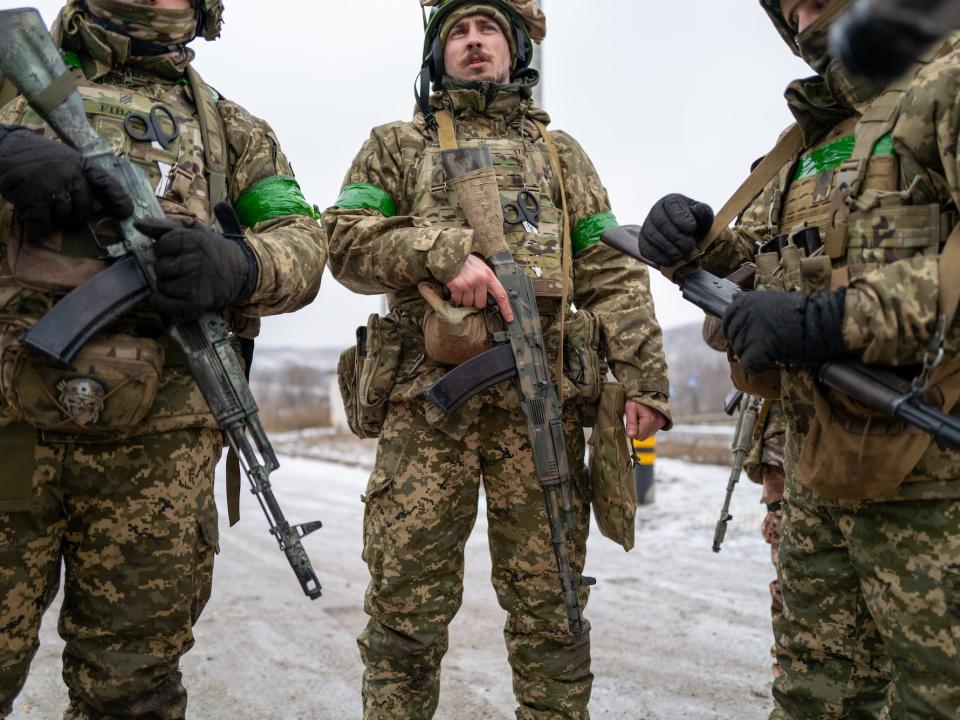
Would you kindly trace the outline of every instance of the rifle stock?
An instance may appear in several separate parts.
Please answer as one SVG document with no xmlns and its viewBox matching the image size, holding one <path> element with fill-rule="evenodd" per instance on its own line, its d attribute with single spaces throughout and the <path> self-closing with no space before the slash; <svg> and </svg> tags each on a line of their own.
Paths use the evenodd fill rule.
<svg viewBox="0 0 960 720">
<path fill-rule="evenodd" d="M 36 112 L 54 129 L 63 142 L 77 150 L 86 161 L 103 166 L 127 191 L 135 207 L 132 216 L 116 224 L 123 240 L 106 248 L 115 263 L 67 296 L 34 326 L 28 338 L 29 346 L 49 354 L 60 363 L 69 363 L 84 342 L 150 294 L 155 285 L 153 242 L 134 228 L 136 220 L 165 217 L 145 175 L 127 159 L 116 156 L 90 125 L 79 92 L 37 10 L 29 9 L 0 11 L 0 73 L 16 85 Z M 206 313 L 197 318 L 169 326 L 167 333 L 182 353 L 214 417 L 243 464 L 244 470 L 268 519 L 271 529 L 306 595 L 313 600 L 321 594 L 320 584 L 299 539 L 321 526 L 318 522 L 292 527 L 283 516 L 269 482 L 269 474 L 278 467 L 277 459 L 260 421 L 257 407 L 237 356 L 230 344 L 230 333 L 220 314 Z M 110 297 L 94 297 L 98 289 L 115 293 Z"/>
</svg>

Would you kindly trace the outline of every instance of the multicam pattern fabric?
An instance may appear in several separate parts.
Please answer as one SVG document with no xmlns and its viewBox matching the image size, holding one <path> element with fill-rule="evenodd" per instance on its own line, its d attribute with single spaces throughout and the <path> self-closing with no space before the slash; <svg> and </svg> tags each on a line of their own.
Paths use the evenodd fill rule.
<svg viewBox="0 0 960 720">
<path fill-rule="evenodd" d="M 445 284 L 457 274 L 472 249 L 473 234 L 448 200 L 443 174 L 423 171 L 438 140 L 418 114 L 412 123 L 395 123 L 374 129 L 347 174 L 344 186 L 374 186 L 395 202 L 397 214 L 391 217 L 353 202 L 326 210 L 322 220 L 331 240 L 331 269 L 343 284 L 360 293 L 390 293 L 391 321 L 403 338 L 403 348 L 367 496 L 364 557 L 372 575 L 365 605 L 371 621 L 359 640 L 364 663 L 364 718 L 430 719 L 436 707 L 441 659 L 447 649 L 447 626 L 459 608 L 463 576 L 463 547 L 475 520 L 481 477 L 487 497 L 494 585 L 508 616 L 505 634 L 520 719 L 565 718 L 585 720 L 592 679 L 587 633 L 578 641 L 568 632 L 541 490 L 536 481 L 526 425 L 520 415 L 514 381 L 503 382 L 471 400 L 448 419 L 421 396 L 425 387 L 449 369 L 424 360 L 422 326 L 425 304 L 415 286 L 423 279 Z M 608 362 L 631 398 L 667 413 L 667 387 L 660 331 L 654 319 L 646 271 L 638 263 L 597 244 L 572 257 L 571 301 L 597 315 Z M 446 107 L 454 115 L 459 142 L 497 144 L 500 187 L 530 187 L 541 196 L 544 237 L 554 237 L 549 268 L 561 268 L 560 184 L 544 141 L 532 120 L 550 121 L 519 87 L 476 89 L 463 87 L 433 98 L 434 107 Z M 610 211 L 607 196 L 588 157 L 571 137 L 556 131 L 571 224 Z M 589 512 L 584 485 L 583 442 L 575 385 L 558 377 L 566 391 L 565 421 L 575 488 L 576 529 L 568 540 L 576 572 L 582 569 Z M 559 297 L 538 298 L 548 357 L 555 358 L 559 345 Z"/>
<path fill-rule="evenodd" d="M 166 351 L 157 396 L 143 420 L 120 438 L 46 434 L 38 447 L 32 476 L 17 471 L 0 474 L 0 493 L 5 511 L 0 516 L 0 714 L 6 714 L 24 681 L 37 645 L 40 619 L 56 593 L 63 561 L 68 567 L 60 628 L 67 645 L 63 674 L 70 693 L 67 720 L 144 717 L 182 720 L 187 696 L 180 679 L 179 657 L 193 646 L 192 627 L 209 596 L 217 534 L 212 481 L 222 442 L 211 414 L 181 355 L 164 337 L 162 321 L 145 306 L 117 323 L 116 331 L 136 340 L 155 338 Z M 64 49 L 73 52 L 71 65 L 91 121 L 114 148 L 140 167 L 163 195 L 160 203 L 169 215 L 208 222 L 212 213 L 193 87 L 182 78 L 193 53 L 187 49 L 161 56 L 131 60 L 129 39 L 91 23 L 79 0 L 70 1 L 53 28 Z M 259 282 L 247 303 L 226 313 L 233 332 L 251 337 L 258 332 L 258 316 L 295 310 L 315 297 L 326 258 L 325 238 L 317 222 L 306 214 L 269 217 L 246 230 L 245 237 L 259 264 Z M 64 274 L 42 270 L 97 261 L 97 245 L 78 233 L 60 233 L 43 244 L 48 253 L 33 264 L 39 283 L 22 283 L 11 265 L 11 249 L 24 247 L 12 207 L 0 201 L 0 346 L 11 341 L 70 287 L 57 287 Z M 228 99 L 216 98 L 227 146 L 227 199 L 236 203 L 256 182 L 294 175 L 270 127 Z M 131 141 L 121 126 L 131 109 L 146 115 L 156 103 L 168 109 L 179 124 L 180 136 L 169 150 Z M 0 108 L 0 122 L 30 126 L 53 136 L 20 97 Z M 0 399 L 0 437 L 14 446 L 3 434 L 13 428 Z M 18 492 L 33 491 L 34 503 L 21 504 Z M 163 165 L 170 169 L 168 183 L 161 186 Z M 100 234 L 109 231 L 94 221 Z"/>
<path fill-rule="evenodd" d="M 135 2 L 125 2 L 121 0 L 86 0 L 87 7 L 94 17 L 107 23 L 111 29 L 133 38 L 162 45 L 177 45 L 187 43 L 195 37 L 197 26 L 197 11 L 193 6 L 183 9 L 161 8 Z"/>
<path fill-rule="evenodd" d="M 558 589 L 555 563 L 541 490 L 532 472 L 527 429 L 519 412 L 487 404 L 460 441 L 430 427 L 417 403 L 392 402 L 379 443 L 376 464 L 365 495 L 364 558 L 372 575 L 364 606 L 371 620 L 357 641 L 366 667 L 363 683 L 363 717 L 367 720 L 429 720 L 436 711 L 440 678 L 440 662 L 447 648 L 447 628 L 460 606 L 463 591 L 464 547 L 476 520 L 479 490 L 482 483 L 486 499 L 494 588 L 507 616 L 505 636 L 520 720 L 562 718 L 585 720 L 593 676 L 590 671 L 589 628 L 578 641 L 569 633 L 564 605 Z M 572 460 L 585 457 L 583 434 L 575 412 L 565 416 L 565 433 L 571 466 L 576 530 L 568 536 L 574 573 L 582 572 L 589 515 L 586 467 Z M 590 592 L 585 588 L 580 591 L 581 606 L 585 606 Z"/>
<path fill-rule="evenodd" d="M 217 548 L 217 512 L 213 497 L 213 474 L 222 441 L 218 431 L 181 431 L 144 438 L 136 443 L 73 444 L 40 442 L 36 450 L 32 512 L 0 512 L 0 718 L 9 713 L 36 651 L 41 617 L 56 595 L 64 559 L 69 566 L 59 630 L 66 642 L 63 673 L 71 695 L 67 717 L 83 720 L 142 717 L 175 720 L 185 717 L 186 697 L 178 669 L 179 657 L 193 646 L 192 627 L 210 595 L 214 553 Z"/>
<path fill-rule="evenodd" d="M 960 663 L 958 577 L 960 456 L 933 445 L 890 501 L 861 503 L 828 501 L 806 488 L 796 471 L 799 449 L 814 417 L 811 382 L 799 372 L 785 372 L 784 412 L 787 421 L 786 486 L 779 559 L 784 609 L 774 623 L 781 674 L 774 683 L 775 720 L 817 717 L 955 718 L 960 710 Z M 909 232 L 898 233 L 882 221 L 882 208 L 866 225 L 854 226 L 848 255 L 833 264 L 848 267 L 851 279 L 846 295 L 844 341 L 853 358 L 872 363 L 903 366 L 918 363 L 935 333 L 939 285 L 937 245 L 944 238 L 938 213 L 927 212 L 927 222 L 908 220 Z M 960 55 L 954 50 L 919 71 L 907 92 L 892 137 L 894 156 L 875 156 L 869 164 L 867 184 L 879 192 L 905 192 L 906 208 L 936 205 L 945 210 L 960 202 L 960 182 L 954 173 L 960 112 L 954 101 L 960 88 Z M 736 228 L 726 232 L 704 260 L 705 267 L 723 275 L 753 257 L 755 247 L 782 232 L 808 224 L 824 228 L 835 176 L 831 168 L 793 183 L 797 163 L 790 163 L 742 216 Z M 874 89 L 815 78 L 791 84 L 786 96 L 807 140 L 804 154 L 849 134 L 856 119 L 879 94 Z M 790 44 L 793 38 L 779 14 L 779 0 L 765 0 L 764 5 Z M 947 334 L 945 350 L 949 358 L 959 351 L 960 333 L 955 323 Z M 911 216 L 902 210 L 895 220 Z"/>
<path fill-rule="evenodd" d="M 391 307 L 407 306 L 414 319 L 424 314 L 423 302 L 409 301 L 406 292 L 422 280 L 451 281 L 472 249 L 472 232 L 461 219 L 423 218 L 414 211 L 432 191 L 422 186 L 421 171 L 429 146 L 437 142 L 418 115 L 412 123 L 395 123 L 376 128 L 357 156 L 344 181 L 344 185 L 373 185 L 395 201 L 398 215 L 387 218 L 375 209 L 329 207 L 322 220 L 329 236 L 331 269 L 339 281 L 354 291 L 367 294 L 391 293 Z M 626 387 L 628 399 L 637 400 L 667 414 L 667 385 L 660 330 L 654 318 L 646 270 L 641 264 L 602 245 L 594 245 L 572 258 L 572 298 L 575 304 L 595 312 L 600 319 L 603 339 L 614 375 Z M 437 106 L 446 105 L 456 116 L 458 134 L 472 141 L 505 137 L 543 149 L 544 144 L 530 118 L 548 122 L 550 118 L 512 87 L 490 99 L 475 90 L 454 90 L 433 99 Z M 563 132 L 553 132 L 559 150 L 572 226 L 610 210 L 607 195 L 589 158 L 577 142 Z M 550 196 L 543 199 L 555 208 L 560 207 L 559 186 L 546 151 L 538 164 Z M 555 308 L 547 300 L 541 313 L 553 321 Z M 431 372 L 429 365 L 420 365 L 419 373 Z"/>
</svg>

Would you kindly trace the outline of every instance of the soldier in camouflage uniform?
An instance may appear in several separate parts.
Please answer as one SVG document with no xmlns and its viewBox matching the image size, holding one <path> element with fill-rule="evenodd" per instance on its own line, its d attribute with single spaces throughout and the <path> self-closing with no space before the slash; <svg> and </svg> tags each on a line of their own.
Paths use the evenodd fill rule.
<svg viewBox="0 0 960 720">
<path fill-rule="evenodd" d="M 192 628 L 209 597 L 218 535 L 212 478 L 224 441 L 181 355 L 165 337 L 162 316 L 185 317 L 210 310 L 223 310 L 239 339 L 257 335 L 260 315 L 291 311 L 309 302 L 317 293 L 326 258 L 325 238 L 270 127 L 207 86 L 189 66 L 194 53 L 185 45 L 201 33 L 210 41 L 220 34 L 221 3 L 161 0 L 148 6 L 123 0 L 71 0 L 59 15 L 53 31 L 96 131 L 148 175 L 170 220 L 139 224 L 140 230 L 156 238 L 158 291 L 151 301 L 92 339 L 67 369 L 24 352 L 16 338 L 64 294 L 106 266 L 99 244 L 116 238 L 108 216 L 127 217 L 133 209 L 119 185 L 80 160 L 0 77 L 0 196 L 0 452 L 4 465 L 0 489 L 0 718 L 9 713 L 37 649 L 41 617 L 55 596 L 65 566 L 64 598 L 58 630 L 66 642 L 62 674 L 70 692 L 66 719 L 101 718 L 183 719 L 187 700 L 178 660 L 193 644 Z M 123 127 L 130 111 L 147 117 L 156 106 L 162 130 L 177 137 L 166 143 L 135 140 Z M 208 229 L 215 201 L 232 202 L 246 231 L 239 242 Z"/>
<path fill-rule="evenodd" d="M 746 388 L 768 368 L 778 366 L 786 422 L 786 482 L 779 561 L 784 610 L 774 624 L 782 675 L 774 682 L 775 718 L 957 718 L 960 707 L 960 457 L 900 423 L 874 413 L 817 384 L 794 364 L 842 357 L 891 368 L 908 382 L 916 377 L 926 400 L 950 411 L 956 406 L 960 331 L 956 317 L 956 211 L 960 196 L 957 147 L 960 124 L 960 54 L 949 44 L 936 49 L 904 78 L 882 88 L 856 79 L 828 54 L 826 35 L 830 24 L 851 4 L 846 0 L 764 0 L 763 5 L 786 40 L 819 74 L 789 85 L 786 97 L 799 125 L 784 134 L 778 149 L 791 157 L 731 229 L 724 229 L 712 245 L 704 241 L 712 214 L 703 205 L 674 194 L 658 202 L 641 232 L 640 249 L 666 266 L 696 256 L 705 268 L 723 274 L 754 258 L 758 266 L 757 289 L 780 291 L 743 293 L 724 317 L 724 331 L 745 373 Z M 809 228 L 818 229 L 824 245 L 816 249 Z"/>
<path fill-rule="evenodd" d="M 591 687 L 589 627 L 578 640 L 568 630 L 545 509 L 514 380 L 504 381 L 472 399 L 448 419 L 421 394 L 450 368 L 436 359 L 423 335 L 424 320 L 445 286 L 453 304 L 439 305 L 447 318 L 471 306 L 496 317 L 496 310 L 484 310 L 490 293 L 507 316 L 504 291 L 484 262 L 472 254 L 473 233 L 451 193 L 439 156 L 443 114 L 461 147 L 485 144 L 491 151 L 503 200 L 513 202 L 524 189 L 536 194 L 541 208 L 538 227 L 504 226 L 513 256 L 533 279 L 550 359 L 558 358 L 563 297 L 576 303 L 578 314 L 567 318 L 566 339 L 580 348 L 567 359 L 581 370 L 562 380 L 567 451 L 573 477 L 576 529 L 568 537 L 574 573 L 582 572 L 589 518 L 590 481 L 584 466 L 583 416 L 597 396 L 590 387 L 603 380 L 607 361 L 626 391 L 628 432 L 644 438 L 668 422 L 666 367 L 644 267 L 599 244 L 600 231 L 615 224 L 606 193 L 588 156 L 568 134 L 540 129 L 550 118 L 530 100 L 537 75 L 520 59 L 544 33 L 543 18 L 535 0 L 442 3 L 428 25 L 425 55 L 437 92 L 425 95 L 412 122 L 397 122 L 375 128 L 350 168 L 340 198 L 322 217 L 331 245 L 331 268 L 336 278 L 357 293 L 388 293 L 390 314 L 368 326 L 366 364 L 376 361 L 373 351 L 390 356 L 386 408 L 375 467 L 365 494 L 364 558 L 372 575 L 364 606 L 371 619 L 358 640 L 364 664 L 363 711 L 366 719 L 430 719 L 437 708 L 441 660 L 447 648 L 447 627 L 462 602 L 465 543 L 475 522 L 481 483 L 486 494 L 494 588 L 507 616 L 505 635 L 520 719 L 586 718 Z M 572 232 L 572 248 L 563 253 L 564 222 Z M 553 164 L 549 142 L 557 143 L 561 168 Z M 437 53 L 441 53 L 446 73 L 437 73 Z M 580 603 L 587 602 L 588 591 L 581 587 Z M 417 291 L 424 282 L 437 291 Z M 569 215 L 562 216 L 563 192 Z"/>
</svg>

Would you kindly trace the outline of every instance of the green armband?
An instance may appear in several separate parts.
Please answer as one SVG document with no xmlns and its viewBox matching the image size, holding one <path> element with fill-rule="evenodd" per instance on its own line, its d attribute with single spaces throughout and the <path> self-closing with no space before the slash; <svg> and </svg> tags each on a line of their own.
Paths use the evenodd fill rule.
<svg viewBox="0 0 960 720">
<path fill-rule="evenodd" d="M 573 250 L 575 255 L 591 247 L 599 242 L 601 233 L 606 230 L 618 226 L 618 222 L 612 211 L 608 211 L 588 217 L 580 221 L 573 232 L 572 239 Z"/>
<path fill-rule="evenodd" d="M 303 196 L 300 186 L 294 178 L 286 176 L 274 176 L 258 181 L 244 191 L 235 203 L 235 209 L 242 224 L 246 227 L 252 227 L 261 222 L 284 216 L 304 216 L 316 219 L 318 215 Z"/>
<path fill-rule="evenodd" d="M 334 207 L 344 209 L 368 209 L 377 211 L 388 218 L 396 216 L 397 212 L 396 204 L 392 197 L 385 191 L 373 185 L 367 184 L 350 184 L 343 188 Z"/>
</svg>

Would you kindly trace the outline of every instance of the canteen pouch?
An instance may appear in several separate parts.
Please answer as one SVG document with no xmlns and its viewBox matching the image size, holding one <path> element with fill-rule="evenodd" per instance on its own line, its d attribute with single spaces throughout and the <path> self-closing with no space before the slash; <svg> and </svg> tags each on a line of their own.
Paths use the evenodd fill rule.
<svg viewBox="0 0 960 720">
<path fill-rule="evenodd" d="M 591 499 L 595 520 L 602 534 L 620 545 L 627 551 L 633 548 L 635 539 L 635 522 L 637 495 L 632 469 L 631 456 L 624 426 L 626 394 L 622 384 L 614 382 L 605 382 L 601 391 L 596 420 L 590 439 L 589 473 L 590 477 Z"/>
<path fill-rule="evenodd" d="M 932 442 L 932 436 L 900 421 L 871 411 L 842 394 L 803 377 L 792 376 L 789 383 L 812 382 L 815 414 L 800 450 L 797 475 L 808 488 L 829 499 L 853 501 L 880 500 L 891 497 L 918 464 Z M 934 373 L 923 401 L 949 412 L 960 399 L 960 358 L 956 358 Z"/>
<path fill-rule="evenodd" d="M 367 326 L 357 329 L 357 344 L 341 353 L 338 365 L 338 381 L 349 427 L 359 439 L 378 438 L 386 416 L 389 397 L 393 389 L 403 349 L 402 342 L 397 326 L 391 318 L 374 314 L 369 317 Z"/>
<path fill-rule="evenodd" d="M 18 343 L 19 332 L 0 332 L 0 389 L 7 407 L 7 413 L 15 420 L 23 421 L 40 430 L 93 436 L 122 435 L 136 427 L 146 415 L 155 401 L 164 362 L 164 350 L 159 343 L 151 339 L 119 334 L 95 337 L 82 348 L 69 366 L 63 367 L 43 356 L 29 351 Z"/>
<path fill-rule="evenodd" d="M 14 512 L 29 510 L 33 502 L 33 477 L 35 469 L 35 454 L 37 439 L 37 430 L 25 422 L 17 422 L 0 427 L 0 454 L 4 467 L 0 477 L 0 512 Z"/>
<path fill-rule="evenodd" d="M 440 365 L 456 366 L 491 348 L 493 344 L 488 328 L 487 319 L 487 311 L 471 307 L 456 307 L 442 297 L 440 289 L 432 283 L 420 282 L 417 288 L 426 302 L 426 311 L 422 320 L 422 328 L 426 357 Z"/>
<path fill-rule="evenodd" d="M 576 387 L 581 404 L 581 420 L 583 427 L 593 427 L 596 422 L 599 404 L 606 376 L 606 364 L 601 359 L 600 347 L 601 343 L 600 326 L 596 316 L 588 310 L 578 309 L 576 313 L 566 321 L 564 331 L 564 376 Z"/>
</svg>

